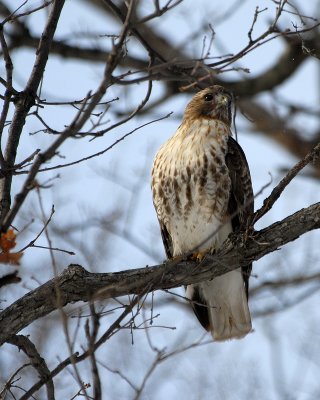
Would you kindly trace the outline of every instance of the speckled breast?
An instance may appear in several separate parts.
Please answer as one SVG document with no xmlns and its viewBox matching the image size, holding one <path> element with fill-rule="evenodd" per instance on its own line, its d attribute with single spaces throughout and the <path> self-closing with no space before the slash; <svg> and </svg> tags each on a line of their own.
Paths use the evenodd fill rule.
<svg viewBox="0 0 320 400">
<path fill-rule="evenodd" d="M 195 121 L 187 126 L 181 125 L 175 135 L 165 143 L 159 151 L 154 162 L 152 185 L 154 202 L 159 218 L 165 225 L 172 239 L 174 255 L 185 253 L 191 251 L 207 249 L 219 243 L 221 234 L 223 238 L 231 231 L 228 222 L 224 228 L 231 185 L 227 167 L 225 163 L 225 156 L 227 149 L 227 142 L 230 131 L 224 123 L 218 121 L 205 119 L 200 121 Z"/>
</svg>

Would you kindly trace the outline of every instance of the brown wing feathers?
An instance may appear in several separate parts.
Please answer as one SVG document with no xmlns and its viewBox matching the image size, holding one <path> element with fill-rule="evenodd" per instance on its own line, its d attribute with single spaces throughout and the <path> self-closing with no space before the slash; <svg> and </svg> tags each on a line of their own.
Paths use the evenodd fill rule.
<svg viewBox="0 0 320 400">
<path fill-rule="evenodd" d="M 230 136 L 228 143 L 228 150 L 226 156 L 226 163 L 228 168 L 231 181 L 231 189 L 228 207 L 228 212 L 231 217 L 233 230 L 238 231 L 244 230 L 253 214 L 254 210 L 253 197 L 253 193 L 250 172 L 244 152 L 238 143 Z M 247 297 L 248 297 L 248 283 L 252 268 L 252 263 L 242 268 L 243 277 L 244 279 Z"/>
</svg>

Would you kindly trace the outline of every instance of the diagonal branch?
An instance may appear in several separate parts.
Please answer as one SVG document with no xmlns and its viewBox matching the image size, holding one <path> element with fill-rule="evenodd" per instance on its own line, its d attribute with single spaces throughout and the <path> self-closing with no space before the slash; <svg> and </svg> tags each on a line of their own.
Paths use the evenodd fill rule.
<svg viewBox="0 0 320 400">
<path fill-rule="evenodd" d="M 50 372 L 46 363 L 44 359 L 40 355 L 37 350 L 35 346 L 28 337 L 21 335 L 11 335 L 8 339 L 8 343 L 16 346 L 24 352 L 29 358 L 32 366 L 36 369 L 39 374 L 40 378 L 46 381 L 47 393 L 47 400 L 55 400 L 54 391 L 54 387 L 52 378 L 50 378 Z"/>
<path fill-rule="evenodd" d="M 270 195 L 265 199 L 261 208 L 254 213 L 253 220 L 253 224 L 263 217 L 272 207 L 279 198 L 286 187 L 303 168 L 311 162 L 319 158 L 320 152 L 320 143 L 318 143 L 310 152 L 291 169 L 279 183 L 272 191 Z"/>
<path fill-rule="evenodd" d="M 130 270 L 114 273 L 91 273 L 78 265 L 70 265 L 62 274 L 27 294 L 3 311 L 0 315 L 0 344 L 4 343 L 8 338 L 33 322 L 57 309 L 56 289 L 59 288 L 59 304 L 64 305 L 78 301 L 87 301 L 97 298 L 109 298 L 131 294 L 139 294 L 156 290 L 167 289 L 208 280 L 257 260 L 299 237 L 309 231 L 320 228 L 320 203 L 316 203 L 262 230 L 255 232 L 253 236 L 244 239 L 242 235 L 232 236 L 222 249 L 214 255 L 207 255 L 200 265 L 193 261 L 187 260 L 179 261 L 169 261 L 161 265 Z"/>
</svg>

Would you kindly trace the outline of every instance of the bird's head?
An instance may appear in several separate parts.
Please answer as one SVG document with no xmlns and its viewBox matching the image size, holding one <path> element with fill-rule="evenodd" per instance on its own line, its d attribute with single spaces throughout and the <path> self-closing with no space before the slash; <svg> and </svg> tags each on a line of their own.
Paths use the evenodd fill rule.
<svg viewBox="0 0 320 400">
<path fill-rule="evenodd" d="M 193 119 L 203 118 L 220 120 L 230 126 L 232 118 L 232 105 L 233 99 L 232 94 L 223 87 L 218 85 L 215 85 L 202 90 L 195 95 L 192 99 L 187 106 L 184 114 L 184 118 L 188 120 Z"/>
</svg>

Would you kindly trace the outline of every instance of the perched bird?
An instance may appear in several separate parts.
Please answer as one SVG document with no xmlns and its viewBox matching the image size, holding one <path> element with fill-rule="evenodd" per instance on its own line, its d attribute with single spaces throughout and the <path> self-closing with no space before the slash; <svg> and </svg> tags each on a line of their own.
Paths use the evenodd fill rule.
<svg viewBox="0 0 320 400">
<path fill-rule="evenodd" d="M 231 137 L 232 107 L 233 96 L 225 88 L 215 85 L 198 92 L 187 105 L 182 122 L 174 135 L 163 145 L 155 156 L 152 172 L 152 184 L 153 200 L 160 226 L 167 257 L 171 258 L 190 253 L 201 259 L 206 252 L 213 252 L 219 249 L 230 233 L 244 229 L 248 220 L 253 213 L 253 193 L 249 168 L 243 151 L 238 143 Z M 204 328 L 210 331 L 214 340 L 221 341 L 233 338 L 241 338 L 251 331 L 251 320 L 248 304 L 248 284 L 252 264 L 237 269 L 211 280 L 186 286 L 186 294 L 198 319 Z"/>
</svg>

